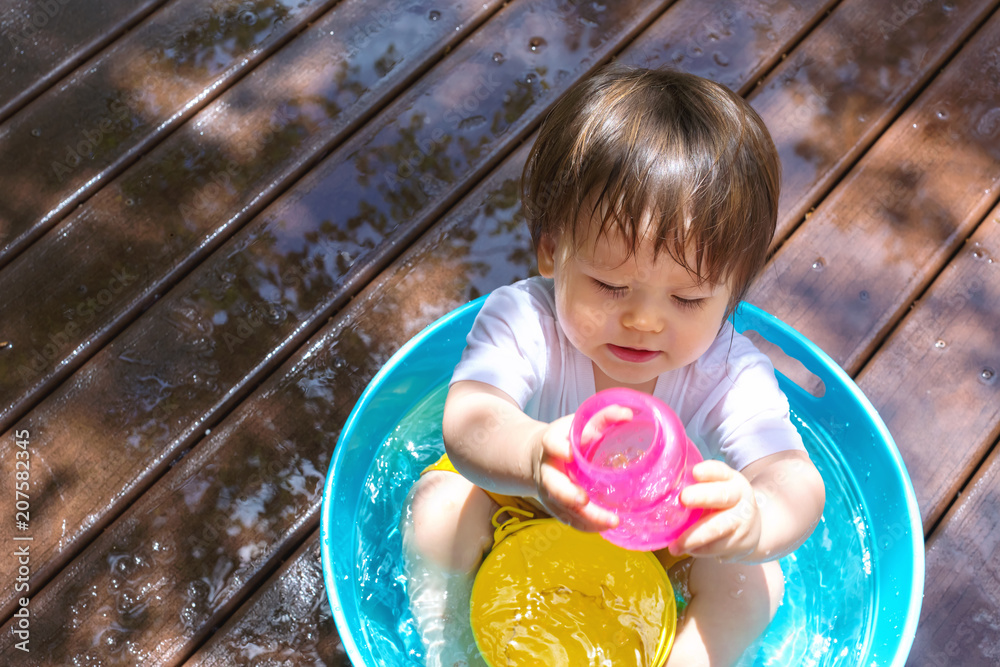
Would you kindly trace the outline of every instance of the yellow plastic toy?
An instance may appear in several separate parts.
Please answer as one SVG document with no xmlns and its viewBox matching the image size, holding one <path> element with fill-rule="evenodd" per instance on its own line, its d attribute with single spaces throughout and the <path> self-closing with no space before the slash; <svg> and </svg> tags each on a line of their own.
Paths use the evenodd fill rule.
<svg viewBox="0 0 1000 667">
<path fill-rule="evenodd" d="M 609 543 L 597 534 L 580 532 L 552 518 L 532 519 L 530 513 L 506 506 L 494 515 L 494 545 L 476 576 L 471 595 L 471 624 L 479 650 L 490 667 L 540 665 L 566 667 L 590 666 L 613 666 L 662 667 L 669 654 L 676 628 L 677 612 L 672 586 L 662 566 L 651 552 L 630 551 Z M 504 512 L 514 517 L 501 524 L 498 519 Z M 529 517 L 525 521 L 514 514 Z"/>
</svg>

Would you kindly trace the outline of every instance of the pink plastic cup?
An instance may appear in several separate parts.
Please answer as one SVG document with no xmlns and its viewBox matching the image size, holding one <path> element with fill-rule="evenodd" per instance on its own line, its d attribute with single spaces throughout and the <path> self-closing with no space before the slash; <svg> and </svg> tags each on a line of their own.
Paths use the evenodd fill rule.
<svg viewBox="0 0 1000 667">
<path fill-rule="evenodd" d="M 601 533 L 608 541 L 628 549 L 650 551 L 664 548 L 701 517 L 702 509 L 688 509 L 678 498 L 684 486 L 694 483 L 690 469 L 703 458 L 687 436 L 677 415 L 663 402 L 651 395 L 624 388 L 614 388 L 599 392 L 586 400 L 575 414 L 570 435 L 572 456 L 565 468 L 569 477 L 587 492 L 591 502 L 617 513 L 619 520 L 618 527 Z M 610 425 L 593 441 L 584 446 L 581 441 L 584 428 L 596 413 L 612 405 L 627 407 L 634 413 L 631 420 Z"/>
</svg>

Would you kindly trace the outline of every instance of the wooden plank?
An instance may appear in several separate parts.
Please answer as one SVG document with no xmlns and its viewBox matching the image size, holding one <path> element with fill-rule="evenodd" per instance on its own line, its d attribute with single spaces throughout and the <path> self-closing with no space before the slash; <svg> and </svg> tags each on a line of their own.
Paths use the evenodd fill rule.
<svg viewBox="0 0 1000 667">
<path fill-rule="evenodd" d="M 869 146 L 970 34 L 997 6 L 996 0 L 939 3 L 921 2 L 871 2 L 867 0 L 845 0 L 801 43 L 749 98 L 774 135 L 782 163 L 782 189 L 775 246 L 791 232 Z"/>
<path fill-rule="evenodd" d="M 206 644 L 184 664 L 191 666 L 218 667 L 255 664 L 311 664 L 332 667 L 352 667 L 336 629 L 325 590 L 320 551 L 320 535 L 316 529 L 297 551 L 273 576 L 274 584 L 258 589 L 241 610 L 246 612 L 234 616 L 213 635 Z"/>
<path fill-rule="evenodd" d="M 997 334 L 1000 329 L 1000 209 L 993 210 L 954 259 L 946 267 L 898 328 L 858 376 L 858 383 L 878 409 L 897 442 L 912 479 L 926 530 L 937 522 L 1000 434 L 1000 351 Z"/>
<path fill-rule="evenodd" d="M 775 4 L 762 13 L 752 4 L 714 0 L 699 3 L 679 2 L 653 24 L 624 51 L 616 56 L 616 60 L 631 65 L 650 68 L 669 67 L 707 78 L 722 84 L 744 95 L 756 86 L 761 77 L 780 61 L 785 51 L 824 18 L 827 11 L 837 0 L 800 0 Z"/>
<path fill-rule="evenodd" d="M 1000 150 L 1000 132 L 996 131 L 996 109 L 1000 104 L 1000 85 L 968 86 L 969 80 L 1000 82 L 1000 62 L 991 56 L 1000 45 L 1000 15 L 993 15 L 946 68 L 886 132 L 800 229 L 781 248 L 748 299 L 800 330 L 853 375 L 996 200 L 1000 174 L 995 167 Z"/>
<path fill-rule="evenodd" d="M 42 240 L 0 272 L 5 349 L 0 350 L 0 373 L 7 381 L 0 388 L 0 428 L 5 428 L 193 265 L 341 141 L 499 4 L 499 0 L 476 4 L 468 0 L 416 31 L 408 5 L 396 4 L 397 12 L 383 14 L 356 0 L 345 2 L 190 121 L 131 169 L 108 185 Z M 40 291 L 48 297 L 41 308 L 37 300 Z M 54 275 L 51 266 L 64 267 Z"/>
<path fill-rule="evenodd" d="M 69 0 L 12 0 L 0 12 L 0 123 L 6 118 L 102 47 L 114 40 L 164 2 L 164 0 L 119 0 L 97 3 L 73 2 Z"/>
<path fill-rule="evenodd" d="M 211 98 L 269 55 L 337 0 L 271 1 L 217 0 L 211 4 L 190 0 L 179 0 L 165 6 L 0 126 L 0 182 L 5 183 L 5 196 L 0 202 L 0 267 L 6 264 L 66 214 L 207 103 Z"/>
<path fill-rule="evenodd" d="M 300 365 L 294 361 L 260 389 L 252 403 L 244 403 L 235 414 L 171 470 L 86 550 L 72 565 L 47 585 L 33 600 L 41 620 L 36 634 L 51 659 L 61 660 L 90 644 L 92 631 L 105 621 L 96 618 L 88 628 L 82 624 L 68 633 L 59 616 L 83 596 L 88 596 L 92 580 L 103 578 L 103 568 L 111 552 L 131 553 L 148 548 L 146 525 L 154 525 L 159 543 L 172 554 L 160 570 L 172 590 L 200 589 L 202 580 L 213 582 L 211 603 L 198 602 L 198 616 L 187 626 L 175 627 L 189 601 L 182 599 L 157 601 L 160 617 L 145 620 L 133 635 L 141 645 L 149 636 L 186 636 L 194 643 L 213 623 L 225 617 L 251 584 L 266 573 L 281 553 L 288 551 L 308 524 L 315 525 L 323 472 L 329 463 L 329 444 L 366 381 L 384 360 L 382 340 L 374 356 L 364 349 L 364 340 L 382 329 L 377 317 L 369 319 L 377 328 L 359 327 L 357 321 L 335 326 L 334 336 L 344 335 L 344 342 L 329 349 L 329 336 L 297 358 L 303 360 L 314 358 L 316 349 L 322 350 L 321 368 L 310 370 L 310 377 L 293 377 Z M 166 299 L 151 310 L 142 321 L 160 313 L 165 316 L 158 326 L 144 333 L 141 346 L 120 340 L 79 375 L 81 392 L 60 391 L 23 421 L 23 428 L 32 428 L 32 420 L 46 432 L 46 439 L 71 443 L 71 439 L 44 428 L 46 404 L 59 410 L 76 433 L 92 428 L 94 408 L 86 405 L 87 397 L 98 395 L 94 381 L 101 375 L 110 375 L 106 387 L 110 397 L 134 394 L 126 385 L 139 360 L 133 350 L 141 349 L 144 357 L 164 350 L 163 344 L 181 354 L 172 361 L 196 355 L 185 339 L 169 335 L 150 341 L 153 332 L 171 332 L 170 323 L 184 307 L 197 310 L 197 303 L 191 300 L 218 286 L 221 262 L 205 272 L 211 279 L 200 277 L 191 284 L 206 286 L 189 292 L 182 283 L 170 298 L 178 298 L 168 309 Z M 178 391 L 177 413 L 160 422 L 151 418 L 158 430 L 149 437 L 162 438 L 160 429 L 193 440 L 195 428 L 203 428 L 204 421 L 195 419 L 186 436 L 180 429 L 192 422 L 183 414 L 192 408 L 185 402 L 210 406 L 207 395 L 218 401 L 219 386 L 194 398 Z M 85 457 L 75 456 L 73 464 L 81 479 L 87 479 L 87 507 L 99 506 L 105 499 L 94 500 L 95 489 L 120 489 L 132 481 L 122 469 L 110 473 L 123 475 L 114 481 L 96 482 L 92 474 L 107 480 L 107 453 L 103 462 L 91 464 Z M 284 323 L 259 324 L 232 352 L 231 358 L 250 348 L 257 350 L 249 358 L 259 360 L 268 351 L 281 347 L 273 341 L 257 342 L 270 337 Z M 408 326 L 394 322 L 391 331 L 412 334 L 433 313 L 412 299 L 410 291 L 405 308 L 399 310 Z M 264 507 L 252 527 L 238 527 L 239 518 L 233 516 L 232 502 L 264 502 Z M 520 8 L 512 4 L 472 38 L 481 38 L 496 23 L 501 27 L 489 38 L 509 39 L 501 17 L 520 27 L 521 21 L 509 17 Z M 300 304 L 308 295 L 307 286 L 315 279 L 327 300 L 332 298 L 317 273 L 292 273 Z M 217 323 L 214 330 L 192 327 L 191 334 L 220 340 L 239 332 L 234 322 L 232 332 Z M 608 53 L 634 29 L 626 7 L 622 9 L 619 40 L 607 39 Z M 294 256 L 288 261 L 265 273 L 280 279 L 286 269 L 301 266 L 301 258 Z M 108 372 L 109 359 L 127 358 L 121 374 Z M 272 493 L 291 476 L 298 493 Z M 62 478 L 57 487 L 71 496 L 83 493 L 72 488 L 73 481 Z M 231 268 L 246 277 L 247 266 L 259 267 L 264 257 Z M 453 53 L 460 63 L 470 62 L 462 47 Z M 150 401 L 149 412 L 163 409 L 165 402 Z M 179 450 L 169 448 L 172 441 L 162 441 L 166 457 Z M 228 246 L 235 253 L 249 249 L 234 242 Z M 275 398 L 275 392 L 293 391 L 293 396 Z M 64 543 L 76 538 L 71 532 L 59 537 Z M 301 412 L 286 409 L 291 404 L 304 405 Z M 272 235 L 282 231 L 279 225 L 266 228 Z M 579 77 L 593 61 L 574 70 Z M 307 392 L 306 404 L 298 403 L 303 389 Z M 229 282 L 237 289 L 245 281 L 233 279 Z M 101 420 L 105 433 L 116 428 Z M 98 583 L 99 596 L 106 596 L 104 584 Z M 172 646 L 165 649 L 172 656 L 181 650 Z M 115 462 L 129 453 L 116 450 Z M 51 541 L 50 553 L 63 546 Z M 493 49 L 480 49 L 492 60 Z M 191 526 L 206 526 L 192 535 Z M 595 58 L 590 50 L 581 58 Z M 142 470 L 130 470 L 133 476 L 142 474 Z M 213 549 L 206 558 L 206 543 Z M 160 368 L 163 364 L 152 364 L 146 368 Z M 265 481 L 260 471 L 269 471 Z M 237 488 L 247 484 L 246 493 Z M 218 253 L 224 259 L 234 255 Z M 329 393 L 335 387 L 338 397 Z M 455 89 L 454 77 L 449 90 Z"/>
<path fill-rule="evenodd" d="M 46 460 L 36 484 L 59 490 L 61 526 L 42 524 L 33 539 L 38 558 L 32 581 L 36 588 L 163 471 L 171 459 L 200 437 L 206 422 L 197 416 L 229 409 L 239 388 L 275 366 L 282 352 L 300 344 L 309 322 L 317 326 L 380 264 L 390 257 L 517 141 L 566 87 L 628 40 L 662 8 L 649 3 L 569 6 L 554 2 L 509 4 L 411 89 L 205 263 L 138 323 L 139 339 L 128 336 L 100 353 L 73 384 L 62 387 L 16 426 L 46 434 L 38 455 Z M 36 598 L 39 610 L 48 608 L 55 620 L 68 606 L 56 601 L 101 567 L 90 556 L 112 547 L 109 539 L 131 539 L 131 518 L 153 512 L 175 475 L 190 464 L 207 475 L 221 469 L 229 482 L 246 482 L 244 471 L 229 479 L 230 464 L 245 465 L 269 426 L 241 444 L 215 436 L 202 443 L 114 524 L 126 533 L 114 538 L 105 530 L 87 552 Z M 287 541 L 300 539 L 295 527 L 275 520 L 276 534 L 262 542 L 265 556 L 243 564 L 239 545 L 230 543 L 224 553 L 239 574 L 223 577 L 225 585 L 192 621 L 179 628 L 184 599 L 157 601 L 164 615 L 138 630 L 140 644 L 167 633 L 177 639 L 157 648 L 157 660 L 199 642 L 218 617 L 227 615 L 251 578 L 270 566 Z M 38 627 L 40 643 L 56 663 L 91 642 L 90 627 L 70 633 L 56 620 Z M 185 551 L 171 567 L 170 578 L 215 581 L 201 555 Z M 328 459 L 327 443 L 313 436 L 292 457 L 322 471 Z M 232 461 L 207 465 L 198 456 L 209 457 L 224 442 L 241 450 Z M 79 445 L 81 433 L 98 433 L 110 444 L 104 451 Z M 94 402 L 97 376 L 108 382 L 109 401 Z M 477 102 L 493 121 L 467 123 Z M 196 536 L 182 536 L 194 524 L 189 517 L 176 525 L 181 543 Z M 490 71 L 502 71 L 489 97 L 476 96 L 486 85 L 494 86 Z M 406 161 L 430 159 L 419 173 Z M 444 112 L 461 103 L 469 117 Z M 315 510 L 320 499 L 310 492 L 302 494 Z M 264 460 L 276 465 L 270 444 Z M 513 42 L 525 45 L 520 52 L 508 48 Z M 254 362 L 249 370 L 239 365 L 241 359 Z M 181 352 L 176 358 L 164 353 L 169 349 Z M 219 512 L 215 505 L 197 511 Z"/>
<path fill-rule="evenodd" d="M 927 547 L 926 585 L 920 622 L 908 663 L 911 667 L 994 667 L 1000 658 L 1000 530 L 1000 451 L 993 442 L 993 452 L 933 535 Z M 946 448 L 939 448 L 943 458 L 947 458 Z"/>
</svg>

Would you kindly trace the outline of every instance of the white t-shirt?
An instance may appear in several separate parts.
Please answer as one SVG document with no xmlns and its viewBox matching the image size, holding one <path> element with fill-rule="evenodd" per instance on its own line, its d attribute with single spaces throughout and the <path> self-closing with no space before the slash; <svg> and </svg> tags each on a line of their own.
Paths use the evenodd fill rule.
<svg viewBox="0 0 1000 667">
<path fill-rule="evenodd" d="M 548 422 L 576 411 L 585 399 L 596 393 L 593 362 L 570 343 L 556 318 L 553 281 L 542 278 L 532 278 L 495 290 L 485 302 L 467 338 L 467 345 L 450 381 L 473 380 L 489 384 L 509 394 L 529 417 Z M 778 386 L 771 361 L 727 321 L 706 353 L 693 364 L 659 375 L 653 394 L 676 411 L 690 437 L 705 458 L 720 458 L 737 471 L 761 457 L 785 450 L 804 449 L 801 438 L 790 420 L 787 399 Z"/>
</svg>

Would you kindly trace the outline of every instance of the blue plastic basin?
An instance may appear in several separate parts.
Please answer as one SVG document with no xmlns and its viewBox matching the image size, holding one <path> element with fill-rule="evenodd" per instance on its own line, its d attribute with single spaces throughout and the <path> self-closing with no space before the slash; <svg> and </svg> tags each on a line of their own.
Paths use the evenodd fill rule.
<svg viewBox="0 0 1000 667">
<path fill-rule="evenodd" d="M 812 429 L 834 435 L 841 464 L 845 466 L 860 493 L 868 524 L 874 592 L 865 654 L 855 656 L 847 664 L 902 667 L 910 650 L 919 616 L 924 580 L 924 550 L 922 526 L 911 483 L 895 444 L 875 409 L 846 373 L 820 349 L 778 319 L 749 304 L 742 304 L 734 319 L 738 331 L 753 330 L 801 363 L 824 382 L 825 394 L 819 399 L 778 373 L 779 382 L 797 416 Z M 358 530 L 356 525 L 364 484 L 379 448 L 403 417 L 432 390 L 447 382 L 462 352 L 466 336 L 484 299 L 478 299 L 442 317 L 403 346 L 373 378 L 344 425 L 326 482 L 321 521 L 321 547 L 325 584 L 336 625 L 350 660 L 358 667 L 385 664 L 362 630 L 364 612 L 357 585 Z"/>
</svg>

